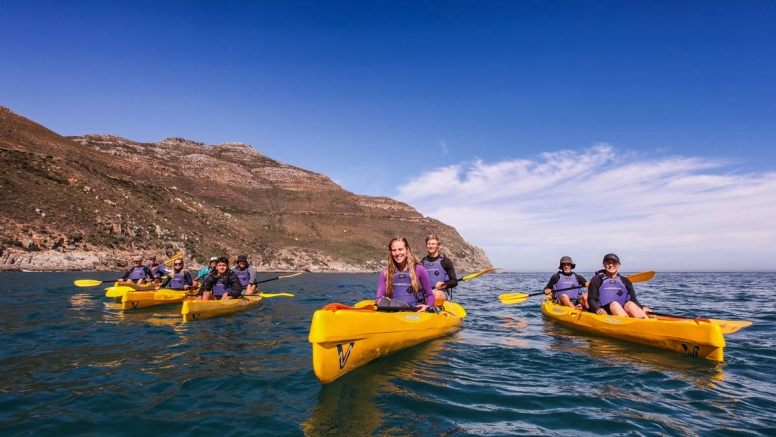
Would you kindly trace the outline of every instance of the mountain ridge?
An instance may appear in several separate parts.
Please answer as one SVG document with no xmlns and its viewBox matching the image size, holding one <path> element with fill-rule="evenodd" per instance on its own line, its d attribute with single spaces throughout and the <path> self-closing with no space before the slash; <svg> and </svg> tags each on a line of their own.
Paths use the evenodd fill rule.
<svg viewBox="0 0 776 437">
<path fill-rule="evenodd" d="M 388 198 L 358 195 L 345 190 L 326 176 L 271 159 L 246 143 L 230 142 L 211 145 L 175 136 L 153 143 L 142 143 L 107 133 L 64 137 L 33 121 L 0 106 L 0 192 L 4 192 L 4 202 L 0 202 L 0 270 L 113 270 L 124 268 L 132 254 L 155 254 L 162 259 L 182 251 L 191 266 L 201 266 L 209 256 L 248 254 L 258 271 L 377 272 L 386 263 L 387 243 L 395 235 L 406 235 L 418 256 L 424 254 L 424 239 L 427 234 L 436 233 L 443 239 L 443 253 L 452 258 L 459 271 L 474 271 L 492 267 L 483 250 L 466 242 L 455 229 L 435 219 L 423 216 L 408 204 Z"/>
</svg>

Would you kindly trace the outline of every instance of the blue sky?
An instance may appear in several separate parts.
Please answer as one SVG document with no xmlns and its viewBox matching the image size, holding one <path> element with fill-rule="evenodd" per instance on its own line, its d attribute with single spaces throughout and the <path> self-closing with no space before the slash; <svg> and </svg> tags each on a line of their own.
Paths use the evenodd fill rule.
<svg viewBox="0 0 776 437">
<path fill-rule="evenodd" d="M 484 248 L 495 265 L 518 271 L 552 271 L 561 255 L 573 255 L 580 271 L 596 270 L 604 253 L 615 251 L 623 258 L 623 270 L 774 270 L 776 197 L 776 3 L 768 1 L 638 2 L 536 1 L 204 2 L 9 1 L 4 1 L 0 21 L 0 104 L 63 134 L 109 133 L 145 143 L 178 136 L 211 144 L 235 141 L 247 143 L 271 158 L 327 175 L 351 192 L 405 200 L 424 214 L 454 225 L 467 241 Z"/>
</svg>

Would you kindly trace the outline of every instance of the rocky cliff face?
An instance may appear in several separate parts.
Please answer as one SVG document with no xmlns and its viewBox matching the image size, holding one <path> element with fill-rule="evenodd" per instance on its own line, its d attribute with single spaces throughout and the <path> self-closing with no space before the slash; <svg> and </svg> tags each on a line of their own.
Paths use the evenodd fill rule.
<svg viewBox="0 0 776 437">
<path fill-rule="evenodd" d="M 458 271 L 476 271 L 492 266 L 482 250 L 465 242 L 454 228 L 420 214 L 409 205 L 384 197 L 359 196 L 344 190 L 326 176 L 272 160 L 244 143 L 209 145 L 181 138 L 168 138 L 156 143 L 139 143 L 112 135 L 88 135 L 65 138 L 0 106 L 0 205 L 0 269 L 61 270 L 101 269 L 112 270 L 124 268 L 133 253 L 154 254 L 163 259 L 177 252 L 184 252 L 191 268 L 202 264 L 209 256 L 248 254 L 259 271 L 305 270 L 319 272 L 375 272 L 385 264 L 387 242 L 395 235 L 406 235 L 418 255 L 424 254 L 424 236 L 433 232 L 443 238 L 443 251 L 454 260 Z"/>
</svg>

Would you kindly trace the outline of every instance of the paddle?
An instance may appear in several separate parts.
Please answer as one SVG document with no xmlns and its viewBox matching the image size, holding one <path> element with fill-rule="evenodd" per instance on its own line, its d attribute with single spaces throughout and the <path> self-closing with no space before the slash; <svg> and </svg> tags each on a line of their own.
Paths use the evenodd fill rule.
<svg viewBox="0 0 776 437">
<path fill-rule="evenodd" d="M 464 281 L 475 278 L 484 274 L 503 269 L 501 268 L 490 268 L 479 272 L 467 275 L 464 276 L 458 279 L 458 281 Z M 452 299 L 452 289 L 447 289 L 445 290 L 448 294 L 450 299 Z"/>
<path fill-rule="evenodd" d="M 177 253 L 164 262 L 165 265 L 169 265 L 173 263 L 175 260 L 180 259 L 183 257 L 183 253 Z"/>
<path fill-rule="evenodd" d="M 288 278 L 300 275 L 305 272 L 300 272 L 293 274 L 284 276 L 280 276 L 273 278 L 260 281 L 257 281 L 255 284 L 263 283 L 272 281 L 285 278 Z"/>
<path fill-rule="evenodd" d="M 294 297 L 294 294 L 284 292 L 280 293 L 266 293 L 260 292 L 259 295 L 264 298 L 281 297 L 281 296 Z"/>
<path fill-rule="evenodd" d="M 499 296 L 499 298 L 503 304 L 507 304 L 508 305 L 520 303 L 524 301 L 529 297 L 540 295 L 545 295 L 544 291 L 540 292 L 528 294 L 520 293 L 503 294 Z M 557 290 L 553 290 L 553 294 L 556 293 L 576 289 L 582 288 L 585 286 L 579 286 L 571 287 Z"/>
<path fill-rule="evenodd" d="M 544 291 L 530 294 L 520 293 L 511 293 L 499 295 L 499 298 L 503 304 L 509 305 L 521 303 L 529 297 L 546 294 L 543 292 Z M 632 282 L 643 282 L 652 279 L 655 275 L 655 271 L 646 271 L 636 274 L 625 276 Z M 560 292 L 577 288 L 583 288 L 583 286 L 579 286 L 577 287 L 573 287 L 566 289 L 557 290 L 554 292 Z"/>
<path fill-rule="evenodd" d="M 501 270 L 501 268 L 491 268 L 475 273 L 464 276 L 458 279 L 458 281 L 464 281 L 475 278 L 484 274 L 492 272 L 497 270 Z"/>
<path fill-rule="evenodd" d="M 661 317 L 665 317 L 690 320 L 704 321 L 719 325 L 723 334 L 727 334 L 735 332 L 741 329 L 753 325 L 752 321 L 738 320 L 710 319 L 688 317 L 656 312 L 653 311 L 647 314 Z"/>
<path fill-rule="evenodd" d="M 81 287 L 91 287 L 106 283 L 112 282 L 116 282 L 116 279 L 105 280 L 99 281 L 101 280 L 86 279 L 74 280 L 74 285 Z M 170 258 L 163 264 L 170 264 L 176 260 L 183 257 L 183 253 L 177 253 Z"/>
<path fill-rule="evenodd" d="M 99 285 L 103 283 L 114 282 L 117 280 L 113 279 L 107 280 L 99 281 L 101 280 L 86 279 L 82 279 L 80 280 L 76 280 L 75 279 L 74 284 L 79 287 L 90 287 Z"/>
</svg>

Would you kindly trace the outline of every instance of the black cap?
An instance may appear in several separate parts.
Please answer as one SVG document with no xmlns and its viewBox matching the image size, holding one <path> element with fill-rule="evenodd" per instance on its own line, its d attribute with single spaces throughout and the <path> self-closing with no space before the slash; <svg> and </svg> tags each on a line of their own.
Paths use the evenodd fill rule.
<svg viewBox="0 0 776 437">
<path fill-rule="evenodd" d="M 237 263 L 242 262 L 248 262 L 247 257 L 247 255 L 239 255 L 237 258 Z"/>
<path fill-rule="evenodd" d="M 608 253 L 610 254 L 606 254 L 603 259 L 603 262 L 606 262 L 608 260 L 612 260 L 618 263 L 619 264 L 621 263 L 619 258 L 616 254 L 612 253 Z"/>
</svg>

